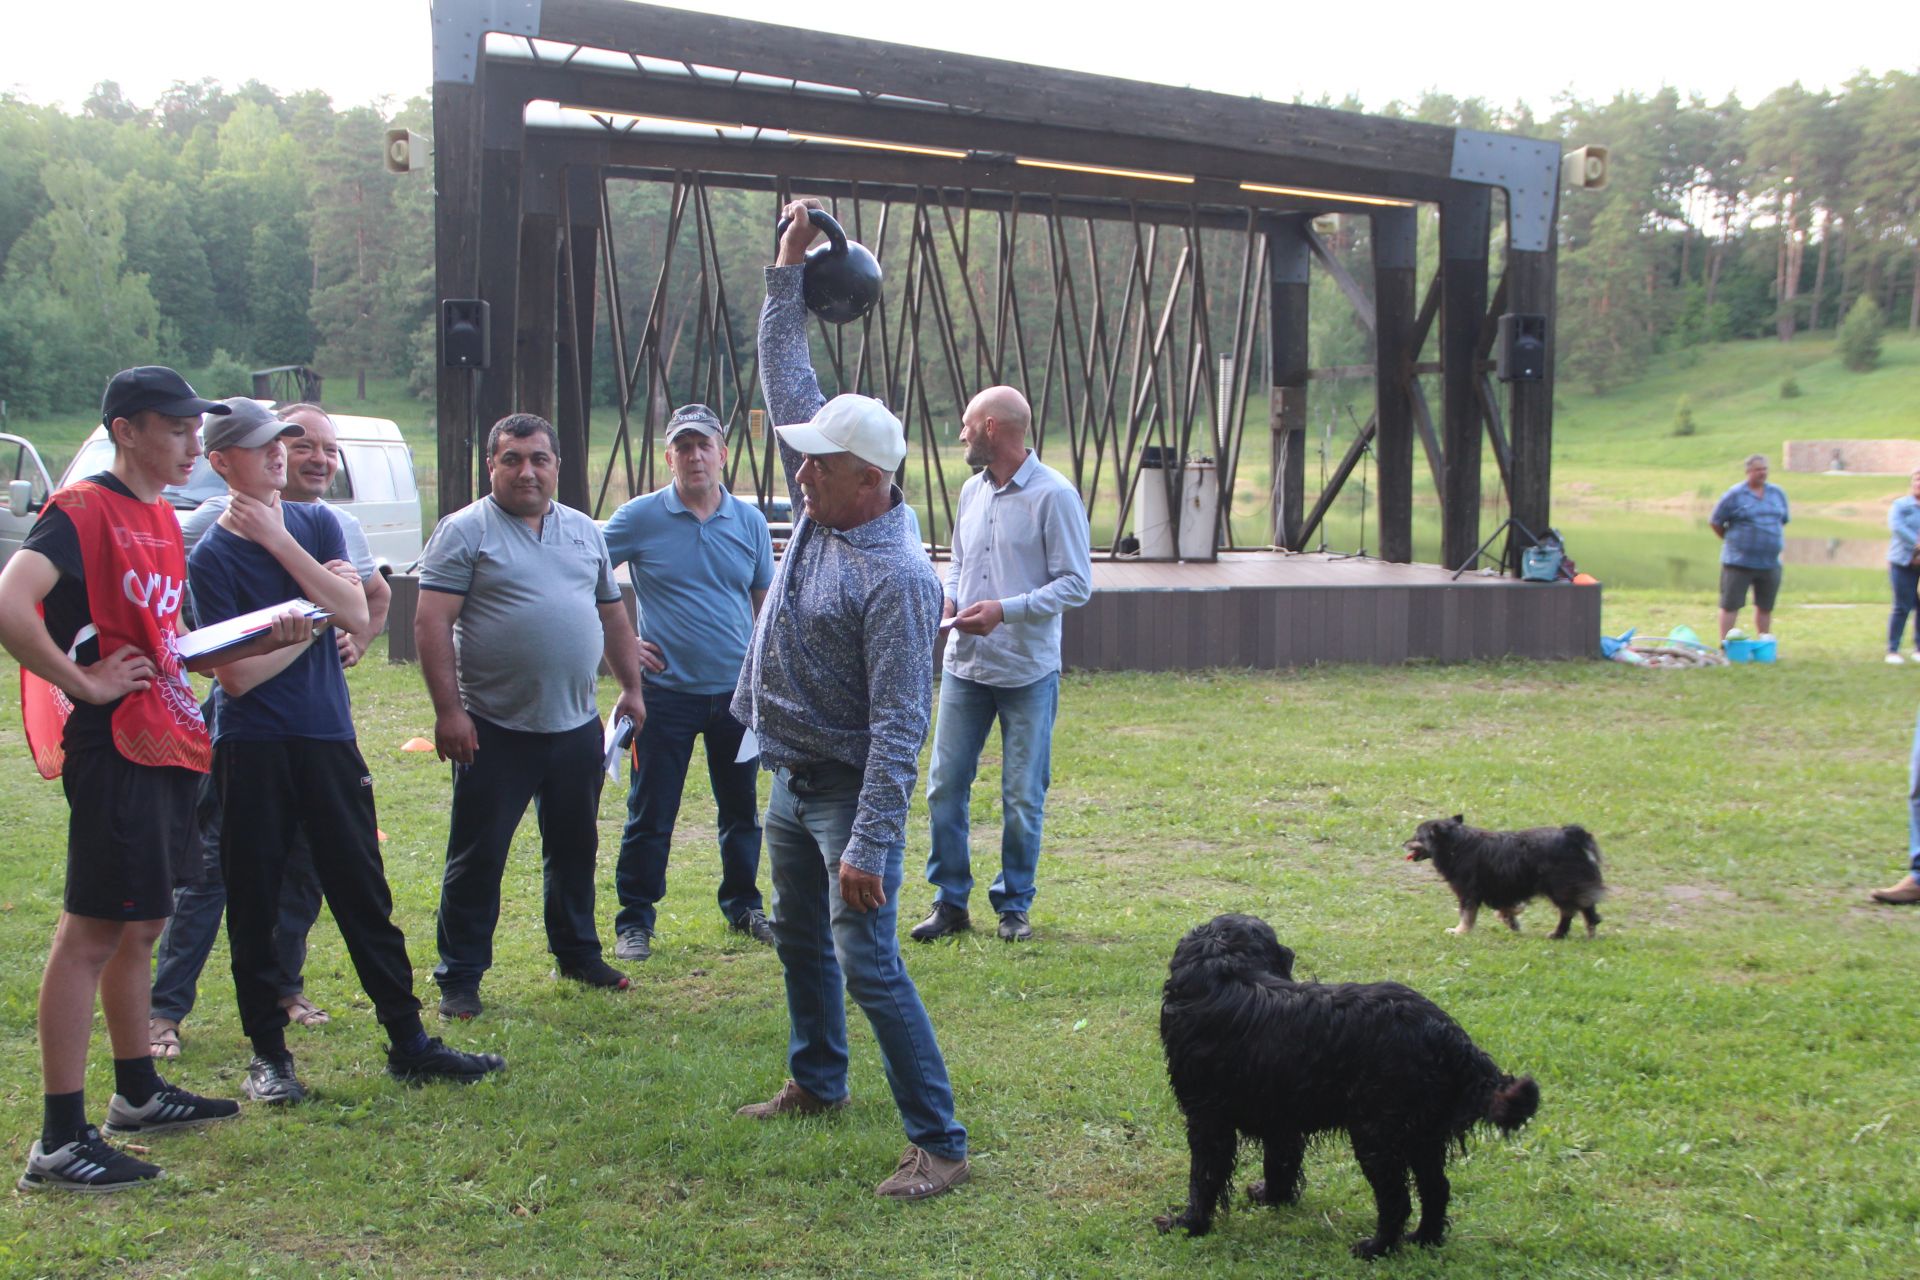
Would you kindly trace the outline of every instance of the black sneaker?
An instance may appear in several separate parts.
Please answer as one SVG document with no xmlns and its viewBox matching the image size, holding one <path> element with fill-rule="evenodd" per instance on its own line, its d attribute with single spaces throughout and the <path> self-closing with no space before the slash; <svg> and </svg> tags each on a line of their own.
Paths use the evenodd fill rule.
<svg viewBox="0 0 1920 1280">
<path fill-rule="evenodd" d="M 755 908 L 746 911 L 732 921 L 730 926 L 733 931 L 747 934 L 759 943 L 770 946 L 775 944 L 775 937 L 772 925 L 763 910 Z"/>
<path fill-rule="evenodd" d="M 199 1127 L 239 1115 L 239 1103 L 230 1100 L 205 1098 L 163 1082 L 160 1088 L 143 1106 L 135 1107 L 119 1094 L 113 1095 L 108 1106 L 104 1128 L 106 1133 L 117 1136 L 148 1134 Z"/>
<path fill-rule="evenodd" d="M 292 1055 L 285 1052 L 269 1056 L 256 1056 L 249 1062 L 243 1092 L 249 1099 L 268 1105 L 292 1105 L 304 1101 L 307 1095 L 305 1087 L 296 1076 Z"/>
<path fill-rule="evenodd" d="M 505 1067 L 505 1061 L 500 1055 L 491 1053 L 469 1053 L 449 1048 L 437 1037 L 428 1041 L 427 1046 L 417 1053 L 403 1053 L 396 1047 L 390 1047 L 388 1053 L 388 1073 L 397 1079 L 410 1082 L 441 1080 L 470 1083 Z"/>
<path fill-rule="evenodd" d="M 613 990 L 626 990 L 630 985 L 630 979 L 626 974 L 612 967 L 599 957 L 595 957 L 572 965 L 560 965 L 558 971 L 560 977 L 594 988 Z"/>
<path fill-rule="evenodd" d="M 970 915 L 967 910 L 953 906 L 943 900 L 936 899 L 927 918 L 910 930 L 910 938 L 920 942 L 931 941 L 971 929 Z"/>
<path fill-rule="evenodd" d="M 465 1021 L 478 1017 L 484 1009 L 476 989 L 450 989 L 443 991 L 439 1005 L 439 1012 L 443 1018 L 454 1018 Z"/>
<path fill-rule="evenodd" d="M 37 1139 L 31 1145 L 27 1166 L 16 1185 L 23 1191 L 56 1190 L 86 1194 L 109 1194 L 152 1182 L 165 1176 L 158 1166 L 139 1160 L 107 1144 L 98 1129 L 89 1124 L 76 1139 L 47 1154 L 41 1141 Z"/>
</svg>

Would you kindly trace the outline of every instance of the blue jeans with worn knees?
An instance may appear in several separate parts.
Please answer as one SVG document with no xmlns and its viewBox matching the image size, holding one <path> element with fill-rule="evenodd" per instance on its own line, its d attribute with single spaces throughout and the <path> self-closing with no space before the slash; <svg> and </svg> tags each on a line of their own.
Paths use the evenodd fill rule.
<svg viewBox="0 0 1920 1280">
<path fill-rule="evenodd" d="M 1892 607 L 1889 619 L 1887 651 L 1892 654 L 1899 651 L 1908 618 L 1920 604 L 1920 567 L 1909 565 L 1904 566 L 1890 563 L 1888 567 L 1892 597 Z M 1915 619 L 1915 649 L 1920 651 L 1920 619 Z"/>
<path fill-rule="evenodd" d="M 1909 783 L 1910 833 L 1910 872 L 1916 879 L 1920 879 L 1920 717 L 1917 717 L 1915 735 L 1910 758 Z"/>
<path fill-rule="evenodd" d="M 932 839 L 926 877 L 937 889 L 937 899 L 966 909 L 973 882 L 970 863 L 970 793 L 986 738 L 996 718 L 1000 723 L 1002 742 L 1001 788 L 1003 817 L 1000 872 L 988 890 L 994 912 L 1031 910 L 1042 837 L 1045 799 L 1050 782 L 1051 735 L 1058 708 L 1059 672 L 1025 686 L 1002 689 L 948 673 L 942 674 L 927 793 Z"/>
<path fill-rule="evenodd" d="M 198 983 L 220 930 L 228 898 L 220 865 L 219 808 L 209 774 L 197 813 L 205 855 L 201 874 L 175 888 L 174 912 L 156 946 L 151 1016 L 184 1022 L 196 1003 Z M 274 949 L 280 965 L 280 995 L 283 999 L 303 992 L 307 939 L 321 909 L 322 895 L 305 834 L 289 844 L 282 885 L 279 917 L 274 930 Z"/>
<path fill-rule="evenodd" d="M 695 740 L 704 737 L 709 781 L 715 799 L 722 872 L 717 898 L 722 915 L 735 923 L 748 911 L 761 909 L 764 903 L 756 882 L 763 839 L 757 811 L 757 760 L 736 762 L 745 728 L 729 713 L 731 693 L 711 695 L 690 694 L 649 685 L 646 690 L 647 717 L 635 742 L 635 761 L 615 878 L 620 905 L 615 930 L 655 927 L 656 905 L 665 895 L 669 852 Z"/>
<path fill-rule="evenodd" d="M 838 889 L 839 858 L 848 843 L 857 808 L 862 773 L 847 765 L 814 766 L 799 777 L 784 768 L 776 772 L 765 823 L 765 844 L 770 868 L 776 948 L 782 964 L 790 1018 L 789 1068 L 793 1079 L 815 1097 L 834 1102 L 849 1094 L 845 994 L 850 994 L 866 1016 L 882 1052 L 887 1079 L 909 1139 L 931 1153 L 954 1160 L 966 1156 L 966 1131 L 954 1118 L 952 1089 L 931 1021 L 901 959 L 896 932 L 904 845 L 892 846 L 882 878 L 886 904 L 868 912 L 857 912 L 844 905 Z"/>
</svg>

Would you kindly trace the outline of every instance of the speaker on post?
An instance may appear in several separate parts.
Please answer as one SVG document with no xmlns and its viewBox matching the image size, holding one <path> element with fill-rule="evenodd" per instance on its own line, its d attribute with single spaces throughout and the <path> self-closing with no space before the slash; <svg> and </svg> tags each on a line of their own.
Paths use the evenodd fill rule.
<svg viewBox="0 0 1920 1280">
<path fill-rule="evenodd" d="M 385 130 L 384 167 L 388 173 L 408 173 L 426 168 L 429 149 L 425 138 L 409 129 L 397 127 Z"/>
<path fill-rule="evenodd" d="M 490 323 L 488 302 L 480 299 L 443 299 L 442 304 L 442 363 L 449 368 L 486 369 L 489 364 L 490 342 Z"/>
<path fill-rule="evenodd" d="M 1543 380 L 1545 374 L 1547 318 L 1544 314 L 1520 313 L 1506 313 L 1499 318 L 1496 348 L 1496 372 L 1499 379 L 1506 382 L 1535 382 Z"/>
</svg>

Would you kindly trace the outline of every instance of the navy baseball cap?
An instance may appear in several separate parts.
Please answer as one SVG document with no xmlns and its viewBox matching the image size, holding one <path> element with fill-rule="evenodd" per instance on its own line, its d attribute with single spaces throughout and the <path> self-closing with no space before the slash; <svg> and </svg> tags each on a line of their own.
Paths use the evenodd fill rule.
<svg viewBox="0 0 1920 1280">
<path fill-rule="evenodd" d="M 672 415 L 666 429 L 664 439 L 669 444 L 677 436 L 688 430 L 697 430 L 713 438 L 725 442 L 725 429 L 714 411 L 704 404 L 692 403 L 680 408 Z"/>
<path fill-rule="evenodd" d="M 201 398 L 178 372 L 165 366 L 139 366 L 119 372 L 110 379 L 103 396 L 101 413 L 103 425 L 109 425 L 117 418 L 130 418 L 143 411 L 157 411 L 168 416 L 181 417 L 209 414 L 224 415 L 232 411 L 227 405 Z"/>
</svg>

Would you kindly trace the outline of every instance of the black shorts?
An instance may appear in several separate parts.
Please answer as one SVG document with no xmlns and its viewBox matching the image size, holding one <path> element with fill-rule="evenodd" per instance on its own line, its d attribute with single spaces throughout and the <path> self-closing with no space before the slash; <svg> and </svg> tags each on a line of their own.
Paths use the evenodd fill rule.
<svg viewBox="0 0 1920 1280">
<path fill-rule="evenodd" d="M 1736 612 L 1744 608 L 1750 587 L 1756 609 L 1763 612 L 1773 612 L 1783 574 L 1782 568 L 1756 569 L 1723 564 L 1721 569 L 1720 604 L 1723 611 Z"/>
<path fill-rule="evenodd" d="M 66 757 L 61 780 L 70 808 L 66 911 L 76 916 L 123 921 L 157 920 L 171 916 L 175 883 L 192 877 L 199 854 L 194 812 L 202 775 L 185 768 L 136 765 L 111 748 L 78 751 Z"/>
</svg>

